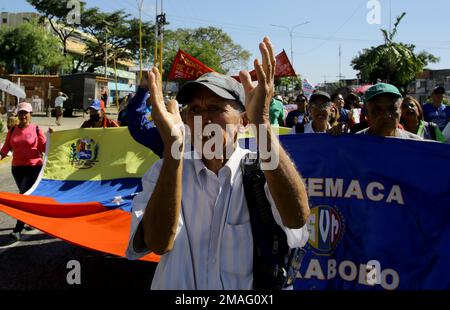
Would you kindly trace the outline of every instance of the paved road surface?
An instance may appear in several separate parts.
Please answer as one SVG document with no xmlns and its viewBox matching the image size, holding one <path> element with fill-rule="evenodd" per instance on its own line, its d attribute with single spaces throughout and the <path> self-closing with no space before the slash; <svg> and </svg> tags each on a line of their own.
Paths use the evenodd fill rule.
<svg viewBox="0 0 450 310">
<path fill-rule="evenodd" d="M 131 261 L 82 248 L 54 238 L 34 229 L 24 231 L 24 241 L 15 242 L 8 236 L 15 224 L 16 220 L 0 212 L 0 289 L 56 289 L 105 288 L 126 288 L 149 289 L 156 264 L 138 261 Z M 46 132 L 50 126 L 54 131 L 79 128 L 82 122 L 88 118 L 80 116 L 72 118 L 63 118 L 63 126 L 56 126 L 53 118 L 35 115 L 32 121 L 37 124 Z M 0 191 L 17 192 L 17 188 L 11 174 L 11 158 L 5 158 L 0 164 Z M 67 263 L 72 260 L 80 261 L 81 268 L 81 285 L 69 285 L 66 279 L 68 272 L 72 270 L 67 268 Z M 116 119 L 112 109 L 110 117 Z"/>
</svg>

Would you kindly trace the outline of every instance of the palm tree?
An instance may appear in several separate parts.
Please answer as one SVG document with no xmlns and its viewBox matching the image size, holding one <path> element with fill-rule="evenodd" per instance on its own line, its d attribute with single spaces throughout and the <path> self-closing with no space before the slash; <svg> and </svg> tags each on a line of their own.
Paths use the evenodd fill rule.
<svg viewBox="0 0 450 310">
<path fill-rule="evenodd" d="M 417 73 L 422 72 L 425 66 L 429 63 L 434 63 L 440 60 L 431 54 L 423 51 L 418 54 L 414 53 L 415 46 L 411 44 L 406 44 L 393 41 L 397 33 L 397 29 L 401 21 L 406 14 L 404 11 L 396 20 L 392 32 L 381 28 L 385 43 L 376 47 L 372 47 L 369 49 L 365 49 L 356 57 L 352 60 L 352 65 L 353 69 L 360 71 L 362 79 L 367 82 L 376 83 L 379 79 L 403 88 L 405 88 L 409 83 L 415 79 Z"/>
</svg>

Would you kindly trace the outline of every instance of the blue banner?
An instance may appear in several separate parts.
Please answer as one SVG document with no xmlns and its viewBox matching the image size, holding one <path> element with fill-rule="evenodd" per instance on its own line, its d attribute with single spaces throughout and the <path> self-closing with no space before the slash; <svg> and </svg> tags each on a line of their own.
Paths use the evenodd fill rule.
<svg viewBox="0 0 450 310">
<path fill-rule="evenodd" d="M 346 135 L 338 137 L 322 134 L 305 134 L 293 136 L 280 136 L 281 141 L 295 162 L 306 183 L 310 200 L 311 214 L 308 223 L 310 234 L 307 251 L 294 287 L 301 290 L 346 289 L 371 290 L 376 289 L 383 290 L 450 289 L 450 145 L 436 143 L 357 135 Z"/>
</svg>

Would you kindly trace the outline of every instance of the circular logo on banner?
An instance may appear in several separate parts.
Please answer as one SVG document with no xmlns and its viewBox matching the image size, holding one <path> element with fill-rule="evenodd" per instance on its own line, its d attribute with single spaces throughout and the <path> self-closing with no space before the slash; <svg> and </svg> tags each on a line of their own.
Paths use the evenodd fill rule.
<svg viewBox="0 0 450 310">
<path fill-rule="evenodd" d="M 87 138 L 82 138 L 84 139 L 79 139 L 71 145 L 70 160 L 72 165 L 76 168 L 81 169 L 86 169 L 90 168 L 94 166 L 98 156 L 98 146 L 94 140 Z"/>
<path fill-rule="evenodd" d="M 321 205 L 311 207 L 310 215 L 308 219 L 309 243 L 313 252 L 318 255 L 322 255 L 326 256 L 331 255 L 336 248 L 342 238 L 344 231 L 344 223 L 343 216 L 336 207 Z"/>
</svg>

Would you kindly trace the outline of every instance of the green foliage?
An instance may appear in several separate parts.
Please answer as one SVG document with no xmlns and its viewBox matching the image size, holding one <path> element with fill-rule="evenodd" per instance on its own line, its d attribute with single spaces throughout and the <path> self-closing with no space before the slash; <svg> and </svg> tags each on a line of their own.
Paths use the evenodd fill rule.
<svg viewBox="0 0 450 310">
<path fill-rule="evenodd" d="M 23 24 L 16 28 L 8 28 L 0 32 L 0 46 L 2 46 L 2 52 L 0 55 L 0 63 L 5 67 L 7 72 L 11 73 L 30 74 L 56 74 L 59 69 L 70 68 L 71 64 L 71 58 L 63 55 L 61 52 L 62 47 L 58 39 L 40 26 L 37 20 L 32 20 Z"/>
<path fill-rule="evenodd" d="M 74 55 L 74 60 L 73 72 L 84 70 L 83 64 L 89 64 L 86 71 L 93 72 L 96 67 L 102 66 L 105 60 L 105 46 L 108 51 L 108 62 L 112 63 L 113 59 L 120 60 L 139 60 L 139 20 L 121 11 L 117 11 L 110 13 L 103 12 L 98 8 L 86 8 L 85 3 L 81 2 L 81 24 L 76 27 L 92 36 L 92 40 L 87 40 L 87 49 L 85 55 Z M 205 27 L 194 29 L 178 29 L 174 31 L 164 30 L 164 70 L 166 75 L 169 71 L 174 58 L 179 48 L 190 54 L 216 71 L 224 73 L 238 73 L 238 70 L 245 67 L 250 57 L 250 53 L 234 42 L 231 37 L 220 29 L 213 27 Z M 66 55 L 66 42 L 68 38 L 75 35 L 73 25 L 67 25 L 66 17 L 70 10 L 66 8 L 66 2 L 58 0 L 26 0 L 31 4 L 42 14 L 46 17 L 62 44 Z M 142 41 L 143 60 L 153 62 L 154 46 L 154 24 L 149 22 L 142 22 Z M 65 27 L 57 27 L 58 24 Z"/>
<path fill-rule="evenodd" d="M 0 117 L 0 135 L 2 135 L 4 133 L 6 125 L 5 127 L 5 124 L 3 122 L 3 121 Z M 3 138 L 2 136 L 2 140 L 3 142 Z"/>
<path fill-rule="evenodd" d="M 297 76 L 298 77 L 283 77 L 275 80 L 275 86 L 278 87 L 283 86 L 287 88 L 285 89 L 288 89 L 293 86 L 293 90 L 297 91 L 301 91 L 302 89 L 302 82 L 301 78 Z"/>
<path fill-rule="evenodd" d="M 365 49 L 356 57 L 352 60 L 352 68 L 360 72 L 362 78 L 365 82 L 376 83 L 378 79 L 386 81 L 399 87 L 406 87 L 409 83 L 415 79 L 417 73 L 422 72 L 425 67 L 430 63 L 434 63 L 440 61 L 437 57 L 424 51 L 417 54 L 414 52 L 415 46 L 411 44 L 406 44 L 393 41 L 397 32 L 398 26 L 406 13 L 398 17 L 391 33 L 384 29 L 381 29 L 385 42 L 385 44 Z"/>
<path fill-rule="evenodd" d="M 168 60 L 164 64 L 164 70 L 167 75 L 169 71 L 178 49 L 181 49 L 196 58 L 215 71 L 223 73 L 236 73 L 245 66 L 250 57 L 250 53 L 234 42 L 229 35 L 219 28 L 211 27 L 203 27 L 195 29 L 178 29 L 174 31 L 167 31 L 165 34 L 165 43 L 166 41 L 164 59 Z"/>
<path fill-rule="evenodd" d="M 69 24 L 67 18 L 70 13 L 71 8 L 67 8 L 67 1 L 55 0 L 27 0 L 28 3 L 35 7 L 35 9 L 42 15 L 41 22 L 43 24 L 45 19 L 48 21 L 52 29 L 60 40 L 63 47 L 63 54 L 67 56 L 67 48 L 66 43 L 68 39 L 73 36 L 77 25 Z M 85 6 L 85 2 L 80 1 L 80 15 L 83 16 Z"/>
<path fill-rule="evenodd" d="M 139 20 L 130 16 L 122 11 L 117 11 L 110 13 L 101 12 L 98 8 L 91 8 L 84 11 L 81 27 L 82 30 L 91 35 L 93 39 L 86 42 L 87 46 L 87 51 L 83 58 L 87 62 L 91 64 L 86 71 L 92 72 L 97 67 L 103 65 L 105 57 L 105 46 L 107 46 L 108 58 L 109 63 L 112 63 L 113 59 L 120 60 L 139 60 Z M 142 48 L 144 60 L 151 57 L 153 51 L 154 35 L 154 25 L 149 22 L 142 22 Z"/>
</svg>

